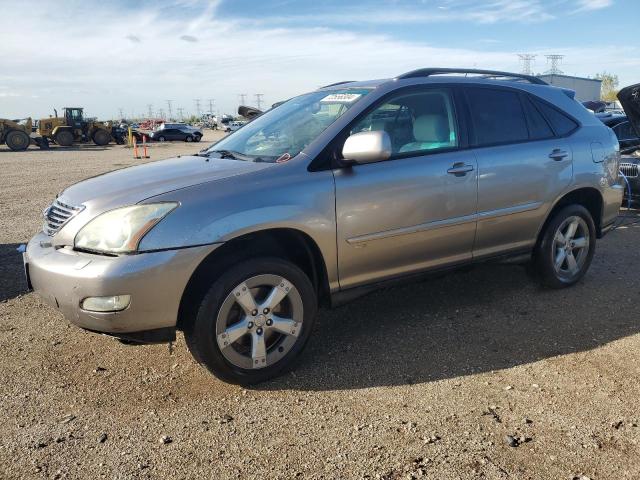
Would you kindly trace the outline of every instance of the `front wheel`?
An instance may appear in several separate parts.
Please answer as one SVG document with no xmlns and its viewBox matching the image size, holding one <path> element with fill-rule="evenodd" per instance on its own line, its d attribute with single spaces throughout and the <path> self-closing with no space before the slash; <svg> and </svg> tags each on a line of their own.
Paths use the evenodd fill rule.
<svg viewBox="0 0 640 480">
<path fill-rule="evenodd" d="M 541 240 L 535 250 L 533 259 L 534 263 L 534 271 L 545 286 L 553 288 L 562 288 L 573 285 L 579 281 L 586 273 L 591 263 L 595 250 L 596 237 L 594 220 L 588 210 L 580 205 L 569 205 L 556 212 L 547 225 Z"/>
<path fill-rule="evenodd" d="M 5 142 L 10 149 L 14 151 L 21 151 L 25 150 L 29 147 L 30 143 L 30 139 L 29 135 L 22 131 L 14 130 L 8 133 L 6 137 Z"/>
<path fill-rule="evenodd" d="M 103 146 L 107 145 L 110 141 L 111 137 L 110 133 L 105 130 L 101 129 L 98 129 L 93 135 L 93 140 L 95 144 L 99 146 Z"/>
<path fill-rule="evenodd" d="M 159 136 L 158 138 L 157 136 L 157 141 L 162 142 L 164 142 L 166 140 L 164 136 Z"/>
<path fill-rule="evenodd" d="M 195 317 L 185 328 L 187 344 L 195 359 L 206 366 L 214 375 L 225 381 L 242 384 L 255 384 L 274 377 L 284 369 L 293 366 L 310 335 L 317 311 L 317 297 L 311 282 L 304 272 L 290 262 L 278 258 L 258 257 L 235 265 L 220 276 L 212 285 L 204 297 Z"/>
<path fill-rule="evenodd" d="M 193 136 L 189 135 L 187 137 L 186 135 L 185 141 L 188 142 L 193 142 Z"/>
</svg>

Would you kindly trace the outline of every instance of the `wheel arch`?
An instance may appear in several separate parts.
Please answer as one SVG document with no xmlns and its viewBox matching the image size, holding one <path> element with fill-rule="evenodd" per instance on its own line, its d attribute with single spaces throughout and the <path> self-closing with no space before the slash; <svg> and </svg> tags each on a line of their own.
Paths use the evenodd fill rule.
<svg viewBox="0 0 640 480">
<path fill-rule="evenodd" d="M 597 189 L 593 187 L 580 187 L 566 193 L 557 199 L 547 215 L 545 220 L 538 232 L 536 243 L 537 246 L 541 240 L 547 226 L 556 212 L 568 205 L 575 204 L 581 205 L 589 211 L 596 227 L 596 234 L 597 238 L 602 238 L 602 223 L 604 203 L 602 193 Z"/>
<path fill-rule="evenodd" d="M 319 304 L 328 306 L 329 298 L 329 285 L 327 269 L 319 246 L 310 236 L 303 231 L 291 228 L 274 228 L 244 234 L 229 240 L 212 252 L 200 263 L 191 276 L 184 290 L 180 303 L 176 326 L 178 330 L 183 330 L 186 322 L 193 318 L 201 300 L 212 282 L 219 274 L 236 263 L 253 257 L 266 256 L 274 256 L 290 261 L 303 270 L 308 276 L 317 292 Z"/>
</svg>

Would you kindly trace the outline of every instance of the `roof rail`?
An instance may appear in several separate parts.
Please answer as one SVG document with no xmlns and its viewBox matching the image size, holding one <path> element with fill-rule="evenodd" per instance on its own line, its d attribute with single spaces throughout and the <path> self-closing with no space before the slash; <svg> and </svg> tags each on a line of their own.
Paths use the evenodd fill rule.
<svg viewBox="0 0 640 480">
<path fill-rule="evenodd" d="M 515 79 L 520 80 L 525 80 L 533 84 L 547 85 L 547 83 L 539 78 L 531 75 L 522 74 L 490 70 L 476 69 L 450 68 L 423 68 L 407 72 L 395 78 L 400 79 L 423 77 L 441 74 L 468 74 L 481 75 L 485 78 L 494 78 L 498 77 Z"/>
<path fill-rule="evenodd" d="M 355 81 L 340 81 L 342 82 L 338 82 L 327 85 L 320 87 L 321 89 L 324 88 L 335 86 L 348 83 L 352 83 Z"/>
</svg>

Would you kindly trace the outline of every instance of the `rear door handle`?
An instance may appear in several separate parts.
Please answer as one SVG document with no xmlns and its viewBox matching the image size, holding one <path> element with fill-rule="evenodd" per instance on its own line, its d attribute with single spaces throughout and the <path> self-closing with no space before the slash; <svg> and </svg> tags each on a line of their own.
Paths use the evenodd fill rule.
<svg viewBox="0 0 640 480">
<path fill-rule="evenodd" d="M 556 148 L 549 154 L 549 158 L 550 158 L 556 161 L 560 161 L 568 156 L 568 152 L 558 148 Z"/>
<path fill-rule="evenodd" d="M 459 163 L 455 163 L 452 167 L 447 170 L 447 173 L 450 174 L 457 176 L 464 176 L 469 172 L 474 170 L 474 167 L 471 165 L 465 164 L 461 162 Z"/>
</svg>

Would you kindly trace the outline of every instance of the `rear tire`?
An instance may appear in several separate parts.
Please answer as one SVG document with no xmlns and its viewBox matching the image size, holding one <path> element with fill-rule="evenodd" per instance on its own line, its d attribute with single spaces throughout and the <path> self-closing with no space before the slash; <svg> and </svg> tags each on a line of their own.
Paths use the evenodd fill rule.
<svg viewBox="0 0 640 480">
<path fill-rule="evenodd" d="M 596 232 L 594 221 L 589 211 L 581 205 L 569 205 L 556 212 L 547 224 L 541 239 L 534 252 L 532 267 L 536 277 L 544 286 L 557 289 L 572 286 L 582 279 L 588 270 L 595 252 Z"/>
<path fill-rule="evenodd" d="M 71 132 L 66 130 L 62 130 L 57 133 L 55 137 L 55 142 L 60 146 L 67 147 L 72 145 L 74 140 L 74 136 Z"/>
<path fill-rule="evenodd" d="M 159 136 L 158 138 L 157 136 L 157 141 L 162 142 L 164 142 L 166 140 L 164 136 Z"/>
<path fill-rule="evenodd" d="M 184 331 L 188 347 L 195 359 L 221 380 L 233 383 L 248 385 L 258 383 L 275 377 L 285 369 L 292 366 L 308 340 L 315 320 L 317 305 L 317 297 L 311 282 L 304 272 L 292 263 L 276 257 L 256 257 L 236 264 L 218 277 L 204 296 L 194 318 L 187 320 Z"/>
<path fill-rule="evenodd" d="M 99 129 L 94 133 L 93 137 L 93 141 L 96 145 L 100 146 L 104 146 L 108 144 L 111 139 L 111 135 L 105 130 Z"/>
<path fill-rule="evenodd" d="M 13 151 L 23 151 L 28 148 L 30 143 L 30 139 L 29 135 L 22 131 L 14 130 L 8 133 L 6 137 L 5 142 L 9 148 Z"/>
<path fill-rule="evenodd" d="M 185 139 L 186 142 L 193 142 L 194 140 L 193 136 L 189 135 L 187 135 Z"/>
</svg>

